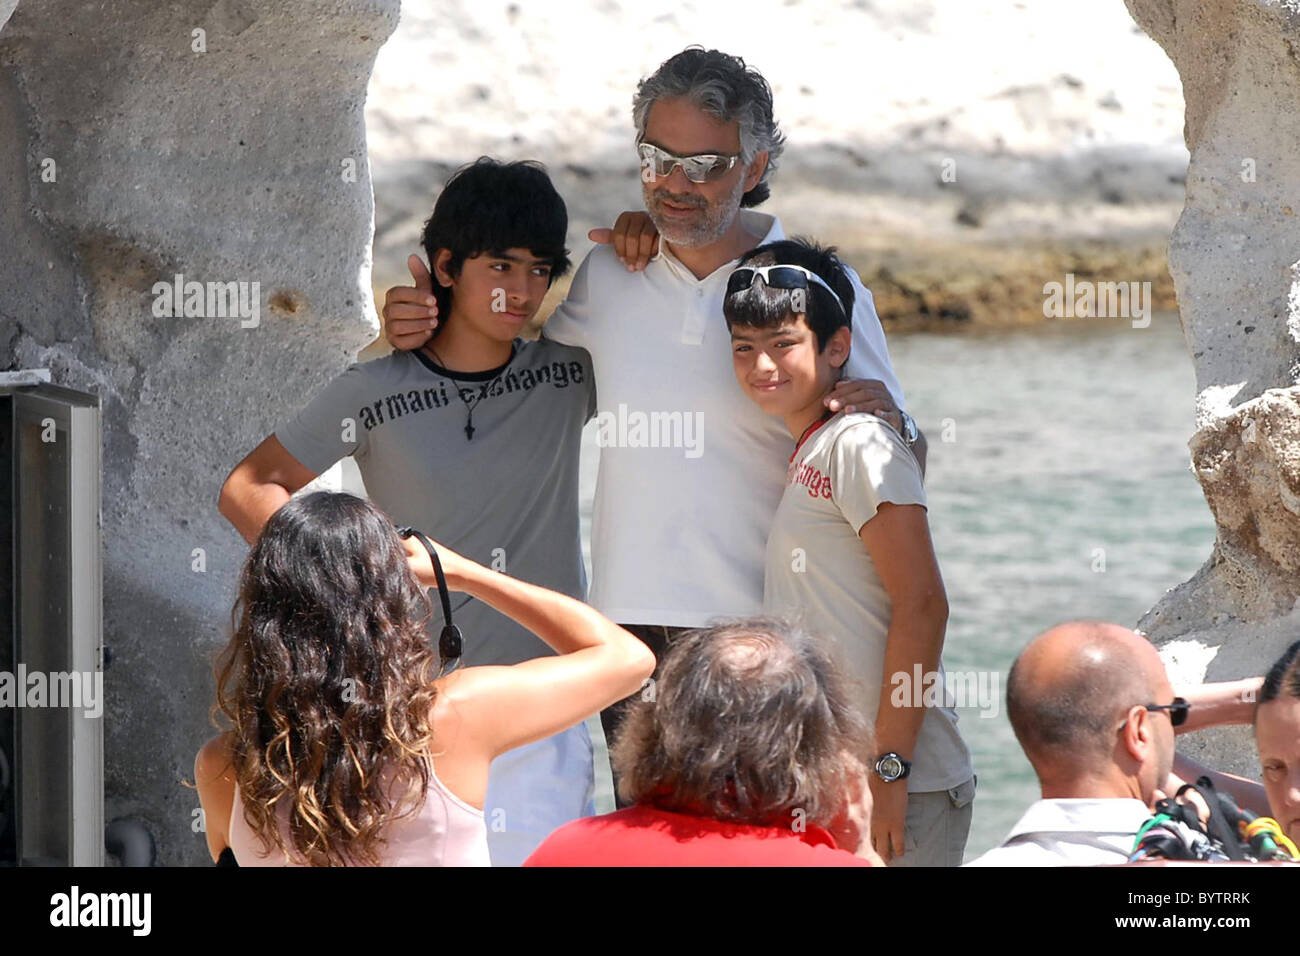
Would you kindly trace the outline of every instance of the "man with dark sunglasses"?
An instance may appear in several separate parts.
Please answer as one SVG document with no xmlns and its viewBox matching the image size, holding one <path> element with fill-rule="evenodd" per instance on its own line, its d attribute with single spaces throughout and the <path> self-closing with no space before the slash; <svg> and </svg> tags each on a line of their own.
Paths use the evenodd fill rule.
<svg viewBox="0 0 1300 956">
<path fill-rule="evenodd" d="M 1128 861 L 1138 830 L 1151 818 L 1153 804 L 1202 768 L 1175 755 L 1175 734 L 1248 720 L 1257 680 L 1208 684 L 1175 693 L 1158 652 L 1142 635 L 1118 625 L 1096 622 L 1070 622 L 1049 629 L 1030 643 L 1013 664 L 1007 683 L 1007 714 L 1017 737 L 1038 778 L 1042 796 L 1017 822 L 1003 844 L 968 864 L 974 866 L 1118 865 Z"/>
</svg>

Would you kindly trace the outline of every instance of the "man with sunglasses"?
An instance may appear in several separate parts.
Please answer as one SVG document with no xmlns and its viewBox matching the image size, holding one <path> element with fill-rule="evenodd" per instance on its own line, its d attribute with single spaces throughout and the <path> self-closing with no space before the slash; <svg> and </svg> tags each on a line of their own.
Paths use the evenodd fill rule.
<svg viewBox="0 0 1300 956">
<path fill-rule="evenodd" d="M 1209 684 L 1175 693 L 1158 652 L 1143 636 L 1119 625 L 1096 622 L 1070 622 L 1049 629 L 1030 643 L 1013 664 L 1007 683 L 1007 714 L 1017 737 L 1040 782 L 1042 798 L 1021 817 L 1002 844 L 967 865 L 978 866 L 1122 865 L 1131 853 L 1138 830 L 1151 817 L 1153 804 L 1204 768 L 1175 755 L 1174 735 L 1249 719 L 1255 680 Z M 1214 776 L 1217 787 L 1226 775 Z"/>
<path fill-rule="evenodd" d="M 662 241 L 652 257 L 650 243 L 622 238 L 593 250 L 578 269 L 567 296 L 545 325 L 544 337 L 590 351 L 596 378 L 599 418 L 703 422 L 697 449 L 683 449 L 669 430 L 603 441 L 593 516 L 591 604 L 645 640 L 660 655 L 676 633 L 722 618 L 753 615 L 762 607 L 764 544 L 781 495 L 791 441 L 781 424 L 751 405 L 737 387 L 730 369 L 730 339 L 721 312 L 727 279 L 737 258 L 761 244 L 785 237 L 778 219 L 752 209 L 766 199 L 785 141 L 773 117 L 771 89 L 760 74 L 737 57 L 693 46 L 670 58 L 638 85 L 633 107 L 645 208 Z M 850 270 L 856 293 L 852 355 L 845 378 L 827 398 L 828 406 L 878 414 L 905 436 L 923 463 L 925 444 L 905 408 L 870 294 Z M 418 318 L 423 294 L 418 287 L 389 289 L 384 311 L 387 338 L 397 348 L 420 347 L 434 320 Z M 608 737 L 617 723 L 614 713 L 602 715 Z"/>
</svg>

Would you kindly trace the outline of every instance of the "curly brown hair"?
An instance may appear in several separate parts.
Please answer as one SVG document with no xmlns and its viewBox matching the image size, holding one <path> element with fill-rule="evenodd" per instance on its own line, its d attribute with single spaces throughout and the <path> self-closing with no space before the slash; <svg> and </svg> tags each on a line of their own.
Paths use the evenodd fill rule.
<svg viewBox="0 0 1300 956">
<path fill-rule="evenodd" d="M 246 559 L 232 616 L 233 635 L 216 662 L 217 705 L 232 723 L 232 760 L 247 822 L 270 853 L 272 844 L 288 854 L 279 819 L 285 805 L 293 849 L 312 866 L 377 865 L 384 826 L 418 809 L 428 792 L 436 659 L 424 628 L 431 612 L 428 596 L 410 571 L 402 543 L 389 519 L 370 503 L 350 494 L 319 492 L 292 499 L 272 515 Z"/>
<path fill-rule="evenodd" d="M 610 751 L 622 797 L 631 802 L 728 821 L 766 826 L 789 825 L 798 810 L 809 821 L 829 827 L 843 811 L 863 766 L 870 766 L 874 744 L 873 729 L 853 700 L 854 685 L 843 676 L 828 646 L 791 621 L 778 618 L 752 618 L 689 632 L 676 639 L 663 659 L 652 695 L 644 692 L 630 704 Z"/>
</svg>

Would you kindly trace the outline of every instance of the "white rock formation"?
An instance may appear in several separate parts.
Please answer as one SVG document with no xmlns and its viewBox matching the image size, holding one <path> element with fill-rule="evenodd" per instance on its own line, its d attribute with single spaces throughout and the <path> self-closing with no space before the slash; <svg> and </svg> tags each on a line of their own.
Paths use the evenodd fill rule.
<svg viewBox="0 0 1300 956">
<path fill-rule="evenodd" d="M 1261 673 L 1300 632 L 1300 412 L 1300 215 L 1300 5 L 1289 0 L 1125 0 L 1136 20 L 1165 48 L 1182 77 L 1186 104 L 1185 137 L 1190 152 L 1186 204 L 1171 238 L 1169 255 L 1185 336 L 1197 370 L 1196 431 L 1191 440 L 1192 464 L 1219 527 L 1212 557 L 1192 579 L 1164 596 L 1139 625 L 1161 648 L 1177 680 L 1229 679 Z M 1233 770 L 1258 774 L 1246 731 L 1198 735 L 1188 747 Z"/>
</svg>

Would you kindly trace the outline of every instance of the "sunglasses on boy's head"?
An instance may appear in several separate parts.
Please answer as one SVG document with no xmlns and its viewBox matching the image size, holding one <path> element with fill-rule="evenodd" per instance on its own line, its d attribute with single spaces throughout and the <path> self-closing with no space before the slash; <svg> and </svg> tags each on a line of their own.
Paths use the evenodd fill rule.
<svg viewBox="0 0 1300 956">
<path fill-rule="evenodd" d="M 733 167 L 740 157 L 736 155 L 712 154 L 700 154 L 689 156 L 679 156 L 669 152 L 651 143 L 642 141 L 638 145 L 638 151 L 641 157 L 643 168 L 648 165 L 654 172 L 656 178 L 666 178 L 670 176 L 674 168 L 680 165 L 687 178 L 696 184 L 715 181 L 721 178 Z"/>
<path fill-rule="evenodd" d="M 841 299 L 820 276 L 798 265 L 779 264 L 759 267 L 744 266 L 733 271 L 728 280 L 725 296 L 728 297 L 751 287 L 756 278 L 762 277 L 767 287 L 787 290 L 808 289 L 811 281 L 827 290 L 839 306 L 842 313 L 847 316 Z"/>
</svg>

